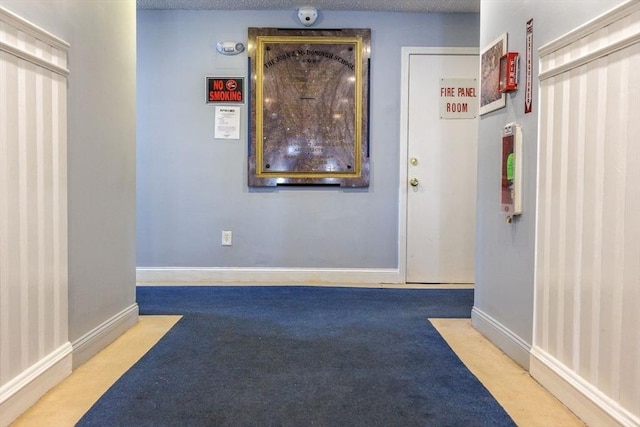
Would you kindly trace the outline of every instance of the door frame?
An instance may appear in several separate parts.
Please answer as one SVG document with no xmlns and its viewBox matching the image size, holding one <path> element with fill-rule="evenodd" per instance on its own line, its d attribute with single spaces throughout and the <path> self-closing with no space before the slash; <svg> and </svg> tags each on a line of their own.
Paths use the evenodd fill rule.
<svg viewBox="0 0 640 427">
<path fill-rule="evenodd" d="M 408 200 L 408 162 L 409 94 L 409 75 L 410 57 L 413 55 L 479 55 L 480 51 L 479 47 L 402 47 L 401 52 L 401 91 L 400 122 L 399 189 L 398 224 L 398 260 L 399 278 L 401 282 L 406 284 L 407 274 L 407 238 L 408 228 L 407 214 L 408 210 L 407 206 Z"/>
</svg>

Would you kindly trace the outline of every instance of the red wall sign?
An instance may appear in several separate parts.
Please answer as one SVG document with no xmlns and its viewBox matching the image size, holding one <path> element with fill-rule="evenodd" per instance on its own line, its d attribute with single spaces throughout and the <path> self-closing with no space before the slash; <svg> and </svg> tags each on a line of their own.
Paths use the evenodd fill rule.
<svg viewBox="0 0 640 427">
<path fill-rule="evenodd" d="M 526 74 L 525 89 L 525 113 L 532 113 L 532 104 L 533 100 L 532 87 L 533 54 L 533 18 L 526 23 L 526 51 L 525 62 L 526 60 L 525 69 Z"/>
<path fill-rule="evenodd" d="M 243 78 L 231 78 L 207 77 L 207 103 L 244 103 L 244 95 L 243 91 L 244 87 L 243 82 Z"/>
</svg>

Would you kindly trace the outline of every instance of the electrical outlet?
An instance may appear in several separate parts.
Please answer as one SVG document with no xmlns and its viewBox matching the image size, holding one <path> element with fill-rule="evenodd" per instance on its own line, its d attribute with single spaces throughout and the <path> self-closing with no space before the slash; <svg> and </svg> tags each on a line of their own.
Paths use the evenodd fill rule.
<svg viewBox="0 0 640 427">
<path fill-rule="evenodd" d="M 222 240 L 221 242 L 222 246 L 231 246 L 232 244 L 232 231 L 223 230 L 222 233 Z"/>
</svg>

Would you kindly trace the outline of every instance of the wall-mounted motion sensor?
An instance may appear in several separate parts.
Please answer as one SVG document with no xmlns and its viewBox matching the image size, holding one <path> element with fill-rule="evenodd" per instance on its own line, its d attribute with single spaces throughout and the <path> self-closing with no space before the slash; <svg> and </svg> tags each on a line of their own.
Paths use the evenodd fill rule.
<svg viewBox="0 0 640 427">
<path fill-rule="evenodd" d="M 227 41 L 225 42 L 218 42 L 216 46 L 218 52 L 224 55 L 236 55 L 244 51 L 246 49 L 242 43 L 233 41 Z"/>
<path fill-rule="evenodd" d="M 318 15 L 317 8 L 310 6 L 303 6 L 298 9 L 298 17 L 301 23 L 306 26 L 311 26 L 316 22 Z"/>
</svg>

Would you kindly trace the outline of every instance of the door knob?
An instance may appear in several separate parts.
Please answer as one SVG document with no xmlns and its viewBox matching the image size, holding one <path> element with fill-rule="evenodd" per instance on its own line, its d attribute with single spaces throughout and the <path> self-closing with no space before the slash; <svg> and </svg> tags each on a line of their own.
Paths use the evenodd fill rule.
<svg viewBox="0 0 640 427">
<path fill-rule="evenodd" d="M 415 187 L 419 185 L 419 181 L 415 178 L 413 178 L 409 181 L 411 186 Z"/>
</svg>

